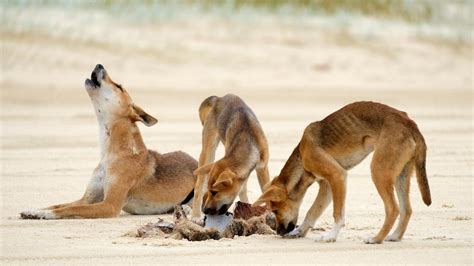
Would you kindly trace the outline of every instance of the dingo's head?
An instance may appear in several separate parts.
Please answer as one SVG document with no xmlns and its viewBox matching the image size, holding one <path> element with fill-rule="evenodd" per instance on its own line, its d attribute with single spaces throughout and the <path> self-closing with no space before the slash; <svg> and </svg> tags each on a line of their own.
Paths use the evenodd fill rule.
<svg viewBox="0 0 474 266">
<path fill-rule="evenodd" d="M 221 215 L 226 213 L 229 208 L 232 204 L 242 188 L 244 183 L 246 182 L 246 178 L 240 177 L 233 171 L 225 166 L 228 165 L 221 160 L 202 166 L 194 171 L 195 175 L 209 175 L 208 184 L 208 188 L 203 198 L 203 213 L 213 215 L 217 214 Z"/>
<path fill-rule="evenodd" d="M 294 229 L 298 218 L 299 208 L 301 203 L 301 199 L 297 199 L 290 197 L 286 187 L 283 185 L 272 181 L 270 185 L 266 188 L 264 192 L 255 202 L 252 206 L 258 206 L 266 203 L 267 208 L 271 210 L 275 215 L 277 227 L 277 233 L 282 236 L 288 233 Z"/>
<path fill-rule="evenodd" d="M 103 121 L 103 123 L 108 124 L 119 119 L 129 119 L 134 122 L 139 121 L 143 122 L 145 125 L 150 126 L 154 125 L 158 120 L 149 115 L 139 107 L 135 105 L 127 92 L 122 86 L 115 83 L 110 77 L 104 67 L 98 63 L 91 74 L 91 78 L 85 80 L 85 87 L 90 97 L 99 120 Z"/>
</svg>

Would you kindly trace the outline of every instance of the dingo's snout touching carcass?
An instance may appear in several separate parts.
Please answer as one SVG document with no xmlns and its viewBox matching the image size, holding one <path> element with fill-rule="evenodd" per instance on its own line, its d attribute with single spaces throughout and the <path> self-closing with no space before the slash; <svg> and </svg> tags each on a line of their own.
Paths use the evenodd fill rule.
<svg viewBox="0 0 474 266">
<path fill-rule="evenodd" d="M 228 94 L 222 97 L 213 96 L 209 97 L 202 102 L 199 109 L 199 116 L 203 126 L 202 135 L 202 148 L 199 160 L 199 168 L 194 172 L 198 177 L 195 190 L 196 194 L 194 200 L 192 217 L 194 221 L 200 221 L 201 207 L 205 214 L 214 215 L 220 215 L 225 214 L 238 195 L 242 202 L 248 202 L 247 191 L 247 182 L 251 172 L 255 169 L 261 190 L 269 182 L 268 164 L 269 154 L 267 141 L 262 128 L 255 114 L 241 98 L 235 95 Z M 214 162 L 215 152 L 220 141 L 225 147 L 225 156 Z"/>
<path fill-rule="evenodd" d="M 425 168 L 426 152 L 427 148 L 424 139 L 417 126 L 405 113 L 383 104 L 371 102 L 356 102 L 346 106 L 320 121 L 312 123 L 306 128 L 301 140 L 292 153 L 278 176 L 274 178 L 261 196 L 253 205 L 265 204 L 275 212 L 277 223 L 277 233 L 290 237 L 304 237 L 332 200 L 334 223 L 332 230 L 320 237 L 318 241 L 329 242 L 336 241 L 339 231 L 344 225 L 347 171 L 357 165 L 370 153 L 374 152 L 371 164 L 372 179 L 385 206 L 385 220 L 381 229 L 376 236 L 367 239 L 365 243 L 380 243 L 385 240 L 390 241 L 400 241 L 405 233 L 412 211 L 409 199 L 410 178 L 415 171 L 423 200 L 426 205 L 431 205 L 431 197 Z M 295 229 L 300 205 L 307 189 L 314 181 L 319 183 L 319 192 L 313 204 L 307 213 L 303 223 Z M 398 226 L 391 235 L 387 237 L 396 220 L 399 216 Z M 394 191 L 394 187 L 398 198 L 398 204 Z"/>
</svg>

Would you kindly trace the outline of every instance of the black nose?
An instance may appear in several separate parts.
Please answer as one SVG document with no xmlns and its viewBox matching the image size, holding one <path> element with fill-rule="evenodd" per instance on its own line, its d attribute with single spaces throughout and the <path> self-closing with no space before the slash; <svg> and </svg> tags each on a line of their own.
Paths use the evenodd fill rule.
<svg viewBox="0 0 474 266">
<path fill-rule="evenodd" d="M 227 204 L 223 204 L 225 205 L 222 205 L 218 212 L 219 216 L 220 215 L 226 214 L 226 213 L 228 209 L 228 205 Z"/>
<path fill-rule="evenodd" d="M 287 226 L 280 224 L 277 229 L 277 233 L 282 236 L 285 235 L 295 229 L 295 227 L 296 227 L 294 223 L 290 222 Z"/>
<path fill-rule="evenodd" d="M 218 213 L 216 209 L 210 208 L 204 208 L 203 211 L 204 214 L 211 215 L 216 215 Z"/>
<path fill-rule="evenodd" d="M 295 224 L 291 222 L 288 224 L 287 231 L 288 232 L 290 232 L 294 230 L 295 228 Z"/>
<path fill-rule="evenodd" d="M 277 230 L 277 234 L 278 234 L 282 236 L 286 234 L 287 232 L 287 231 L 284 225 L 278 225 Z"/>
<path fill-rule="evenodd" d="M 96 67 L 96 69 L 104 69 L 103 65 L 99 64 L 97 64 Z"/>
</svg>

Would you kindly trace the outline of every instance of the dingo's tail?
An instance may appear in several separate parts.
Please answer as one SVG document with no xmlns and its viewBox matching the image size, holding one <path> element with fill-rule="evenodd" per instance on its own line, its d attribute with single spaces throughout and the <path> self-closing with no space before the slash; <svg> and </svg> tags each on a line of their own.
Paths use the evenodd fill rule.
<svg viewBox="0 0 474 266">
<path fill-rule="evenodd" d="M 214 105 L 214 104 L 218 97 L 216 96 L 211 96 L 207 98 L 201 103 L 201 104 L 199 108 L 199 114 L 200 120 L 202 124 L 203 126 L 204 124 L 205 119 L 206 119 L 209 112 L 212 108 Z"/>
<path fill-rule="evenodd" d="M 430 190 L 426 172 L 426 154 L 427 148 L 423 137 L 419 131 L 418 132 L 414 132 L 416 144 L 415 156 L 414 160 L 417 179 L 418 184 L 422 197 L 424 203 L 428 206 L 432 203 L 431 197 Z"/>
</svg>

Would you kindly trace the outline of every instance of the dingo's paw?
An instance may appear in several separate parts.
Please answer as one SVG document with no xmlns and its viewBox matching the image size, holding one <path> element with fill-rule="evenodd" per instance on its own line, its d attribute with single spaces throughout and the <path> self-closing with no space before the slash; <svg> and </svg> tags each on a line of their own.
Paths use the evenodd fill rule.
<svg viewBox="0 0 474 266">
<path fill-rule="evenodd" d="M 374 237 L 370 237 L 364 240 L 365 245 L 366 244 L 380 244 L 383 242 L 380 240 L 378 240 Z"/>
<path fill-rule="evenodd" d="M 201 217 L 191 217 L 191 221 L 196 224 L 202 226 L 204 226 L 205 222 L 203 218 Z"/>
<path fill-rule="evenodd" d="M 305 236 L 308 230 L 304 230 L 299 227 L 288 233 L 289 234 L 284 235 L 284 238 L 300 238 Z"/>
<path fill-rule="evenodd" d="M 321 242 L 326 243 L 336 242 L 338 236 L 331 232 L 327 232 L 329 233 L 322 234 L 318 237 L 317 237 L 315 241 L 317 242 Z"/>
<path fill-rule="evenodd" d="M 392 234 L 390 235 L 384 240 L 392 242 L 397 242 L 401 241 L 401 237 L 398 235 Z"/>
<path fill-rule="evenodd" d="M 20 213 L 20 217 L 23 219 L 55 219 L 55 216 L 51 210 L 27 210 Z"/>
<path fill-rule="evenodd" d="M 185 213 L 186 217 L 187 216 L 192 213 L 192 208 L 190 206 L 186 205 L 181 205 L 182 208 L 184 213 Z"/>
</svg>

